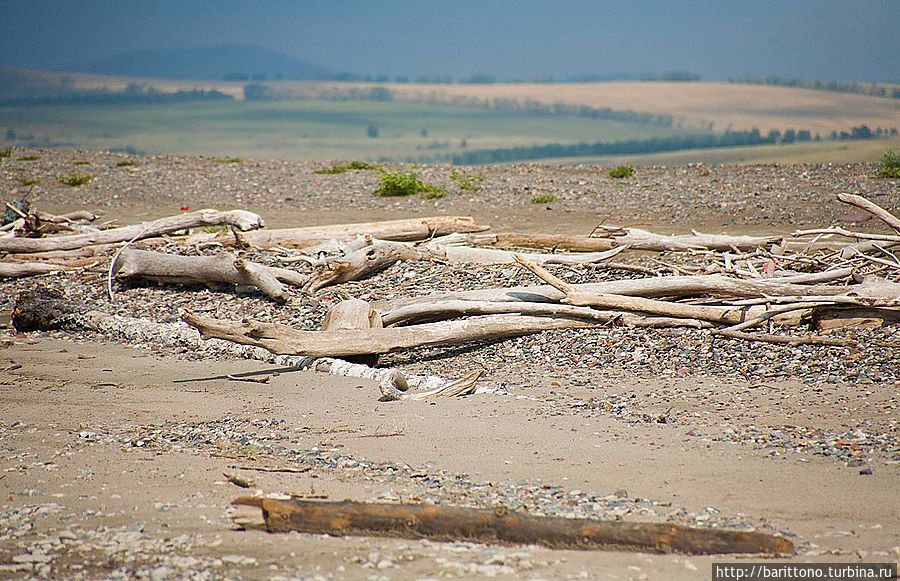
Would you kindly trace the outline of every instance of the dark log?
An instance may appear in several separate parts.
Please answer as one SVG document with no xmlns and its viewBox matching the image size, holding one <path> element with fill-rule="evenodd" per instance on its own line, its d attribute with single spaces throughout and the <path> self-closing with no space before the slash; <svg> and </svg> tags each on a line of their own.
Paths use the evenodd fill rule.
<svg viewBox="0 0 900 581">
<path fill-rule="evenodd" d="M 279 500 L 245 496 L 237 498 L 232 504 L 241 507 L 256 507 L 262 511 L 265 529 L 271 532 L 297 531 L 312 534 L 380 536 L 447 541 L 464 541 L 488 543 L 540 545 L 554 549 L 623 550 L 659 553 L 707 554 L 793 554 L 795 548 L 789 540 L 764 533 L 717 529 L 701 529 L 666 523 L 639 523 L 537 516 L 509 512 L 504 508 L 489 510 L 416 504 L 378 504 L 350 502 L 314 502 L 298 500 Z"/>
<path fill-rule="evenodd" d="M 81 311 L 80 305 L 75 304 L 64 296 L 61 292 L 54 289 L 38 287 L 32 290 L 17 293 L 12 312 L 12 325 L 19 332 L 43 331 L 61 329 L 69 325 L 73 317 Z"/>
</svg>

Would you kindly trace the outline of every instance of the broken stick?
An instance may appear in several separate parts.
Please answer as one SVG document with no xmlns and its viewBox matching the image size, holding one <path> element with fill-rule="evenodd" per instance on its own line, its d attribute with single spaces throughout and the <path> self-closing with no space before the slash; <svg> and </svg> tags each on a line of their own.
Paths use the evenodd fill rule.
<svg viewBox="0 0 900 581">
<path fill-rule="evenodd" d="M 281 500 L 244 496 L 231 502 L 237 507 L 254 507 L 261 510 L 265 529 L 271 532 L 296 531 L 315 534 L 384 536 L 445 541 L 464 541 L 509 544 L 535 544 L 557 549 L 608 550 L 625 550 L 661 553 L 703 554 L 792 554 L 795 548 L 789 540 L 764 533 L 717 529 L 703 529 L 665 523 L 637 523 L 536 516 L 509 512 L 505 507 L 493 510 L 411 504 L 378 504 L 350 502 L 311 502 L 299 500 Z"/>
</svg>

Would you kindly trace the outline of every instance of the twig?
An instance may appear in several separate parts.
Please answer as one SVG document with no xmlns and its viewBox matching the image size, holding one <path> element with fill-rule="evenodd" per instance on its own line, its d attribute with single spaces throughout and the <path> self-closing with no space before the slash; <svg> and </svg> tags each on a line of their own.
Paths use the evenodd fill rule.
<svg viewBox="0 0 900 581">
<path fill-rule="evenodd" d="M 251 382 L 255 383 L 266 384 L 269 382 L 270 376 L 266 376 L 262 378 L 248 377 L 244 377 L 233 375 L 226 375 L 227 379 L 235 381 Z"/>
</svg>

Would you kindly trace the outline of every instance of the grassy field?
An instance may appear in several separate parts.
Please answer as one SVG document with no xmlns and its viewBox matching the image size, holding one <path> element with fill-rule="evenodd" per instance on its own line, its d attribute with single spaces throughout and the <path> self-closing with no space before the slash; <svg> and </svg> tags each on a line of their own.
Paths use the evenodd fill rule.
<svg viewBox="0 0 900 581">
<path fill-rule="evenodd" d="M 92 149 L 115 149 L 129 146 L 150 153 L 177 153 L 288 159 L 366 159 L 427 157 L 469 149 L 502 148 L 553 142 L 568 143 L 641 139 L 678 134 L 684 130 L 656 126 L 570 117 L 539 116 L 472 109 L 447 105 L 401 102 L 303 100 L 299 101 L 207 102 L 158 105 L 98 105 L 9 107 L 0 109 L 0 138 L 8 127 L 20 135 L 31 135 L 38 143 L 45 138 L 54 143 Z M 378 137 L 369 137 L 370 128 L 376 128 Z"/>
<path fill-rule="evenodd" d="M 872 162 L 878 160 L 886 150 L 900 151 L 900 137 L 890 139 L 858 141 L 841 141 L 814 143 L 799 143 L 776 145 L 766 145 L 726 148 L 702 149 L 652 154 L 605 156 L 538 160 L 539 162 L 560 165 L 573 165 L 583 163 L 593 163 L 612 166 L 624 164 L 641 165 L 684 165 L 690 163 L 720 164 L 825 163 Z"/>
<path fill-rule="evenodd" d="M 800 128 L 822 133 L 823 137 L 833 130 L 838 132 L 863 124 L 873 127 L 900 127 L 900 100 L 786 87 L 709 82 L 605 82 L 599 83 L 545 84 L 474 84 L 440 85 L 393 84 L 382 85 L 401 98 L 451 101 L 455 98 L 476 98 L 488 101 L 495 99 L 530 100 L 547 104 L 558 103 L 671 115 L 689 128 L 749 130 L 755 127 L 764 132 L 773 129 Z"/>
</svg>

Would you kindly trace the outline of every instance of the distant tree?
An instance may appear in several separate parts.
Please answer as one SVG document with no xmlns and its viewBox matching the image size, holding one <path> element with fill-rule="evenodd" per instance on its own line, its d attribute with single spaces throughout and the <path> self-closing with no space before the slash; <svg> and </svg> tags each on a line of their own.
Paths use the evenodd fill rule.
<svg viewBox="0 0 900 581">
<path fill-rule="evenodd" d="M 782 136 L 781 141 L 783 143 L 794 143 L 797 139 L 797 135 L 795 129 L 787 129 Z"/>
<path fill-rule="evenodd" d="M 270 100 L 274 99 L 271 87 L 264 85 L 255 83 L 246 85 L 243 87 L 244 95 L 246 101 L 257 101 Z"/>
<path fill-rule="evenodd" d="M 369 99 L 377 101 L 389 101 L 393 100 L 393 93 L 389 89 L 382 87 L 375 87 L 370 89 L 368 95 Z"/>
<path fill-rule="evenodd" d="M 812 139 L 811 130 L 798 130 L 797 135 L 797 140 L 803 142 L 811 141 Z"/>
<path fill-rule="evenodd" d="M 369 125 L 367 129 L 367 136 L 370 138 L 377 138 L 379 135 L 379 128 L 375 125 Z"/>
</svg>

